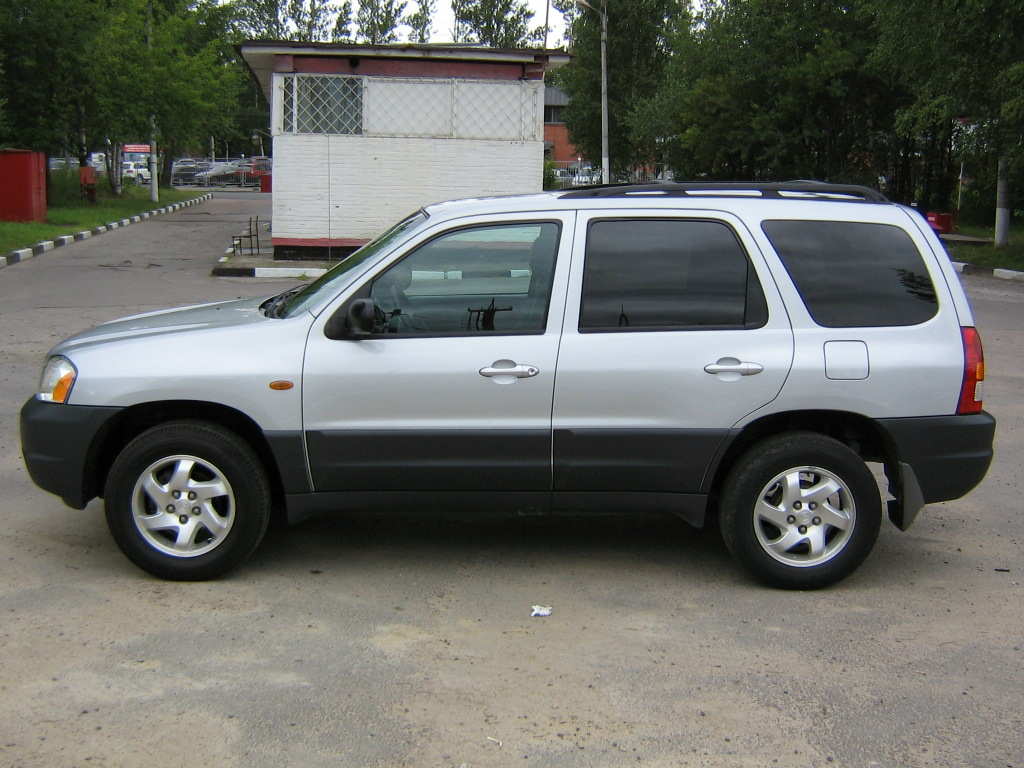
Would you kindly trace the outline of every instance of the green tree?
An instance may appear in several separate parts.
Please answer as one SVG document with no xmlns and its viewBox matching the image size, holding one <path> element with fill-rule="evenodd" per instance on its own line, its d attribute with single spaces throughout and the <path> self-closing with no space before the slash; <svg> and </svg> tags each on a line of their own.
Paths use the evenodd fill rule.
<svg viewBox="0 0 1024 768">
<path fill-rule="evenodd" d="M 610 157 L 614 172 L 620 173 L 639 163 L 652 160 L 650 149 L 637 140 L 627 118 L 638 105 L 654 96 L 662 82 L 662 75 L 670 55 L 669 38 L 681 10 L 677 0 L 609 0 L 607 4 L 608 22 L 608 84 Z M 601 76 L 600 53 L 601 22 L 598 13 L 587 9 L 578 15 L 572 27 L 573 61 L 557 73 L 556 81 L 571 98 L 564 115 L 573 143 L 592 161 L 601 157 Z"/>
<path fill-rule="evenodd" d="M 1024 160 L 1024 122 L 1020 107 L 1022 71 L 1024 67 L 1024 0 L 974 0 L 965 3 L 954 0 L 902 0 L 898 4 L 871 0 L 879 36 L 875 60 L 901 82 L 905 97 L 896 112 L 896 127 L 902 139 L 920 159 L 920 200 L 930 207 L 949 207 L 959 169 L 955 156 L 960 148 L 981 162 L 994 164 L 997 157 Z M 957 127 L 962 121 L 972 126 L 969 141 L 958 144 Z"/>
<path fill-rule="evenodd" d="M 83 73 L 92 86 L 96 101 L 90 119 L 103 127 L 103 135 L 113 145 L 150 136 L 150 115 L 155 119 L 158 146 L 163 147 L 168 157 L 185 147 L 198 144 L 209 135 L 229 136 L 236 128 L 237 109 L 246 78 L 238 67 L 225 65 L 221 41 L 212 41 L 198 48 L 189 42 L 197 35 L 198 18 L 188 9 L 172 14 L 145 0 L 119 0 L 92 41 L 92 54 Z"/>
<path fill-rule="evenodd" d="M 397 28 L 401 21 L 406 4 L 405 0 L 361 0 L 356 16 L 356 23 L 360 40 L 372 44 L 386 44 L 397 41 Z"/>
<path fill-rule="evenodd" d="M 466 9 L 473 0 L 451 0 L 451 5 L 453 17 L 452 39 L 454 43 L 465 43 L 471 41 L 469 28 L 466 22 L 462 20 L 465 17 Z"/>
<path fill-rule="evenodd" d="M 352 42 L 353 38 L 352 25 L 352 7 L 351 0 L 345 0 L 341 5 L 338 11 L 332 33 L 332 40 L 338 42 Z"/>
<path fill-rule="evenodd" d="M 238 0 L 238 6 L 242 15 L 245 36 L 255 39 L 284 40 L 289 38 L 291 27 L 287 9 L 283 0 Z"/>
<path fill-rule="evenodd" d="M 531 32 L 529 25 L 533 14 L 525 0 L 466 0 L 458 4 L 458 9 L 453 6 L 457 24 L 465 25 L 467 40 L 474 40 L 485 45 L 498 48 L 512 48 L 523 47 L 537 39 L 536 31 Z"/>
<path fill-rule="evenodd" d="M 551 5 L 556 11 L 562 15 L 565 29 L 563 36 L 562 45 L 567 47 L 572 45 L 572 29 L 581 7 L 577 5 L 576 0 L 551 0 Z"/>
<path fill-rule="evenodd" d="M 634 143 L 661 154 L 681 175 L 717 178 L 781 179 L 807 177 L 837 181 L 874 181 L 885 160 L 886 143 L 877 137 L 890 135 L 894 95 L 892 89 L 866 65 L 875 40 L 870 17 L 855 4 L 833 0 L 727 0 L 704 5 L 702 13 L 691 23 L 677 24 L 671 39 L 673 54 L 654 97 L 638 102 L 628 117 Z"/>
<path fill-rule="evenodd" d="M 0 86 L 7 105 L 8 138 L 11 145 L 43 151 L 63 153 L 70 150 L 84 162 L 89 147 L 102 132 L 102 127 L 91 120 L 97 94 L 86 76 L 93 40 L 106 20 L 100 5 L 89 0 L 40 0 L 28 3 L 17 0 L 0 0 L 0 50 L 4 51 L 6 75 Z"/>
<path fill-rule="evenodd" d="M 334 6 L 327 0 L 289 0 L 287 10 L 288 17 L 292 28 L 291 39 L 304 42 L 322 42 L 328 40 L 331 30 L 331 21 L 335 11 Z"/>
<path fill-rule="evenodd" d="M 5 112 L 6 99 L 0 94 L 0 145 L 2 145 L 6 136 L 7 130 Z M 4 77 L 4 72 L 2 64 L 0 64 L 0 82 L 2 82 Z"/>
<path fill-rule="evenodd" d="M 436 8 L 436 0 L 417 0 L 417 8 L 415 12 L 409 14 L 402 21 L 411 28 L 410 40 L 419 43 L 428 43 L 431 37 L 432 21 Z"/>
</svg>

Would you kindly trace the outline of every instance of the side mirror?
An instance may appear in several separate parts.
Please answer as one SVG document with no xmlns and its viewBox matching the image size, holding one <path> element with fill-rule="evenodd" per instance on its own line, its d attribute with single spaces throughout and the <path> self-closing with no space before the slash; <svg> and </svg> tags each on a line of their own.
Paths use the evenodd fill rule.
<svg viewBox="0 0 1024 768">
<path fill-rule="evenodd" d="M 361 298 L 351 302 L 344 313 L 338 312 L 329 319 L 324 330 L 326 337 L 333 339 L 346 339 L 357 340 L 371 336 L 375 326 L 376 313 L 374 304 L 371 299 Z"/>
</svg>

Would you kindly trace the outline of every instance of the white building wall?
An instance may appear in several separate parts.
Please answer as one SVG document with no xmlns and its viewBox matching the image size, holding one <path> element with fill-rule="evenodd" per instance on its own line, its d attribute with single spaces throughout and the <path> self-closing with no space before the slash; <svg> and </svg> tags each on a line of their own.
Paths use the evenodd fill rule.
<svg viewBox="0 0 1024 768">
<path fill-rule="evenodd" d="M 273 231 L 274 239 L 330 240 L 371 238 L 406 214 L 427 204 L 454 198 L 541 191 L 543 168 L 543 82 L 379 77 L 362 78 L 362 134 L 286 133 L 281 99 L 290 78 L 335 77 L 327 75 L 276 75 L 271 125 L 274 134 Z"/>
<path fill-rule="evenodd" d="M 275 156 L 273 207 L 273 237 L 278 238 L 313 239 L 370 239 L 404 216 L 425 205 L 453 198 L 537 192 L 541 189 L 543 166 L 543 141 L 508 141 L 393 137 L 280 135 L 274 138 Z"/>
</svg>

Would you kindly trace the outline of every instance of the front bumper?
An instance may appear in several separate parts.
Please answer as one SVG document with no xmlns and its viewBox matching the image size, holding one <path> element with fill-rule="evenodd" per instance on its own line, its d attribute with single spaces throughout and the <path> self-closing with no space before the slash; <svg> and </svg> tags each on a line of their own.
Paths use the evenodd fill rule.
<svg viewBox="0 0 1024 768">
<path fill-rule="evenodd" d="M 987 411 L 978 414 L 909 418 L 881 419 L 877 422 L 888 435 L 900 467 L 898 484 L 907 502 L 907 518 L 904 525 L 901 520 L 893 519 L 902 529 L 909 525 L 917 511 L 914 506 L 960 498 L 982 481 L 992 461 L 995 420 Z"/>
<path fill-rule="evenodd" d="M 31 478 L 40 488 L 60 496 L 69 507 L 81 509 L 101 491 L 96 486 L 91 464 L 95 459 L 96 438 L 122 409 L 118 407 L 80 406 L 44 402 L 32 397 L 23 406 L 20 416 L 21 445 L 25 463 Z"/>
</svg>

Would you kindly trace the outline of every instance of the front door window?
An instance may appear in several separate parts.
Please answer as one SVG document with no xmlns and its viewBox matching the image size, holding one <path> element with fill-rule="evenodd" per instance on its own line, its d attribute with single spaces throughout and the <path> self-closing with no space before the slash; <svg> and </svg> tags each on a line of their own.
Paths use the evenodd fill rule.
<svg viewBox="0 0 1024 768">
<path fill-rule="evenodd" d="M 474 227 L 446 233 L 421 246 L 373 280 L 369 295 L 379 311 L 381 334 L 402 336 L 428 335 L 433 336 L 477 334 L 544 333 L 560 227 L 556 222 L 536 222 Z"/>
</svg>

